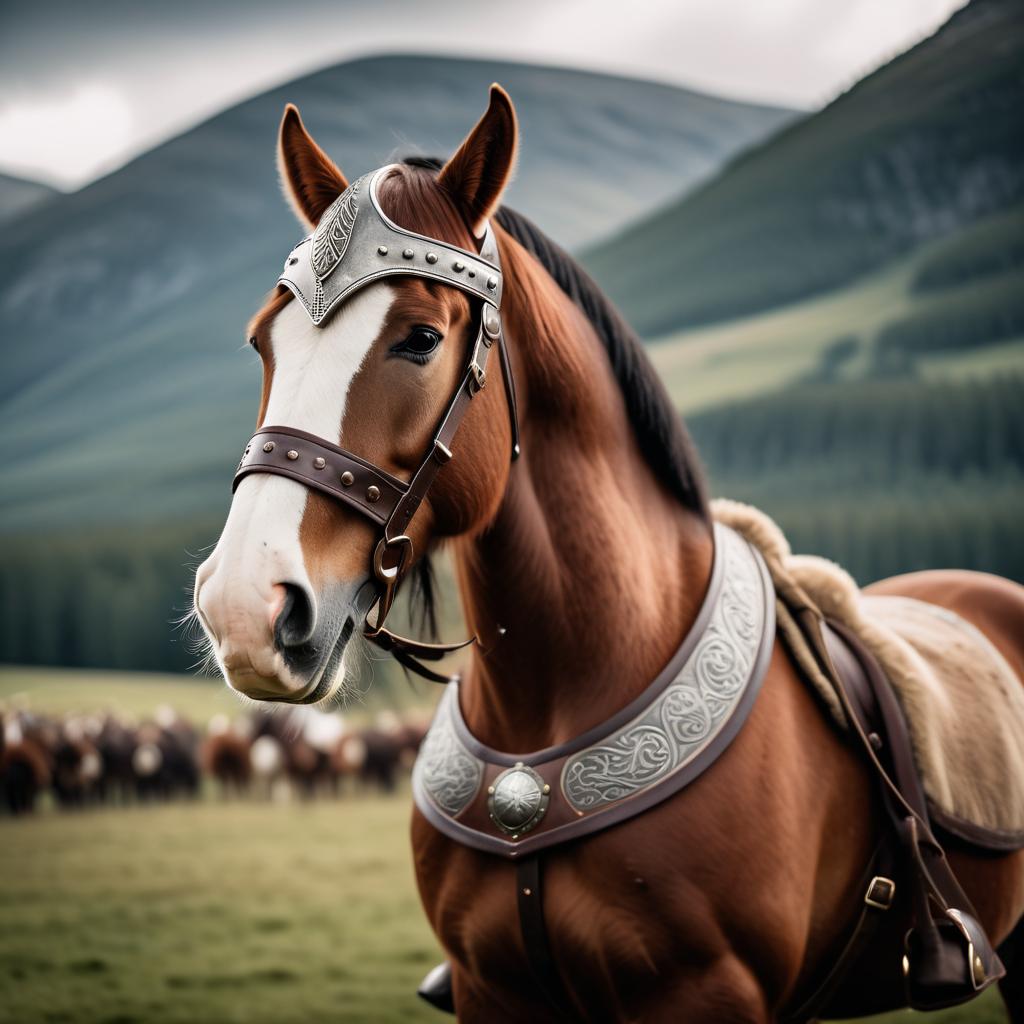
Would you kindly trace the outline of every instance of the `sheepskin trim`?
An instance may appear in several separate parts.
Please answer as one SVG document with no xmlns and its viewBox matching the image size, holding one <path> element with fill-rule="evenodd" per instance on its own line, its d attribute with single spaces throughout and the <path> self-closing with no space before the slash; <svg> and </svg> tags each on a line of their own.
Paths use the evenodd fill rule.
<svg viewBox="0 0 1024 1024">
<path fill-rule="evenodd" d="M 860 591 L 852 576 L 837 564 L 822 557 L 810 555 L 793 555 L 784 562 L 785 569 L 800 587 L 805 590 L 826 617 L 849 625 L 854 629 L 861 618 L 859 607 Z"/>
<path fill-rule="evenodd" d="M 712 501 L 710 507 L 713 518 L 739 533 L 760 550 L 766 561 L 784 562 L 792 554 L 789 545 L 782 531 L 772 519 L 755 507 L 730 499 L 720 498 Z"/>
<path fill-rule="evenodd" d="M 818 697 L 837 727 L 844 733 L 850 728 L 846 714 L 839 697 L 832 683 L 823 673 L 800 628 L 793 618 L 785 602 L 777 599 L 776 618 L 777 626 L 790 651 L 792 657 L 811 684 L 814 695 Z"/>
</svg>

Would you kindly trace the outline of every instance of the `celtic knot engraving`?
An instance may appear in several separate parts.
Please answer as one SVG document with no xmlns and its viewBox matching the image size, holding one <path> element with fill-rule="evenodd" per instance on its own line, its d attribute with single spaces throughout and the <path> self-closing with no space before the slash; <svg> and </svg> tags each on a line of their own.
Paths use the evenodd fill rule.
<svg viewBox="0 0 1024 1024">
<path fill-rule="evenodd" d="M 333 271 L 343 257 L 349 241 L 358 208 L 358 194 L 363 179 L 358 179 L 327 209 L 313 235 L 312 244 L 312 266 L 319 282 Z"/>
<path fill-rule="evenodd" d="M 729 718 L 749 682 L 764 628 L 765 598 L 759 566 L 747 543 L 729 529 L 715 530 L 723 565 L 723 585 L 705 633 L 674 681 L 654 703 L 613 736 L 570 757 L 563 768 L 562 788 L 567 801 L 580 812 L 620 800 L 681 769 L 707 746 Z"/>
<path fill-rule="evenodd" d="M 662 704 L 661 711 L 661 718 L 664 728 L 675 742 L 680 745 L 700 741 L 707 736 L 712 726 L 712 718 L 706 702 L 702 701 L 698 692 L 689 687 L 677 687 L 670 689 Z"/>
<path fill-rule="evenodd" d="M 563 777 L 563 789 L 577 809 L 586 809 L 599 803 L 618 799 L 655 780 L 667 772 L 671 765 L 672 745 L 663 730 L 655 726 L 637 726 L 619 735 L 610 743 L 589 748 L 585 757 L 576 756 L 567 763 Z"/>
<path fill-rule="evenodd" d="M 709 635 L 699 644 L 694 657 L 694 671 L 699 685 L 703 693 L 719 697 L 726 697 L 734 694 L 744 681 L 737 671 L 737 663 L 742 657 L 741 652 L 730 637 L 721 635 L 716 629 L 717 635 Z"/>
<path fill-rule="evenodd" d="M 452 720 L 451 699 L 457 699 L 457 692 L 453 686 L 443 697 L 432 725 L 423 743 L 415 765 L 415 771 L 421 783 L 438 805 L 449 814 L 456 815 L 473 799 L 479 787 L 483 768 L 481 763 L 468 752 L 456 734 Z"/>
</svg>

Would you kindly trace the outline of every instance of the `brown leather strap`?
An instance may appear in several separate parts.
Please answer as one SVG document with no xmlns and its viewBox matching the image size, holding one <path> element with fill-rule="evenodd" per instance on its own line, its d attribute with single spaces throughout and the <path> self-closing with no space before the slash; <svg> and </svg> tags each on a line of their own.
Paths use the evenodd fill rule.
<svg viewBox="0 0 1024 1024">
<path fill-rule="evenodd" d="M 384 627 L 367 638 L 382 650 L 391 654 L 404 667 L 430 681 L 442 684 L 448 684 L 453 677 L 435 671 L 419 663 L 424 660 L 433 662 L 477 642 L 475 637 L 460 642 L 450 643 L 428 643 L 401 637 Z"/>
<path fill-rule="evenodd" d="M 826 647 L 843 682 L 848 683 L 858 676 L 865 681 L 877 715 L 878 725 L 872 724 L 868 734 L 869 741 L 876 735 L 879 741 L 872 741 L 872 748 L 887 761 L 886 765 L 906 802 L 922 820 L 928 821 L 929 815 L 926 799 L 921 783 L 905 718 L 896 698 L 892 687 L 877 661 L 866 649 L 858 637 L 840 623 L 829 623 L 822 628 Z"/>
<path fill-rule="evenodd" d="M 520 925 L 526 955 L 532 971 L 546 999 L 562 1020 L 572 1019 L 575 1015 L 566 1013 L 567 1002 L 563 984 L 551 951 L 543 912 L 542 868 L 540 855 L 532 855 L 518 862 L 516 868 L 517 899 Z"/>
<path fill-rule="evenodd" d="M 884 805 L 912 868 L 909 876 L 915 931 L 939 951 L 942 942 L 939 930 L 950 918 L 960 922 L 966 914 L 977 931 L 971 937 L 983 979 L 973 986 L 978 992 L 1005 974 L 1003 966 L 979 924 L 976 911 L 951 870 L 942 848 L 930 829 L 927 807 L 914 762 L 906 723 L 892 688 L 873 657 L 850 632 L 843 635 L 868 678 L 884 724 L 889 765 L 882 764 L 878 750 L 855 711 L 842 675 L 837 671 L 822 626 L 822 615 L 794 584 L 786 599 L 798 601 L 793 611 L 808 642 L 828 677 L 834 681 L 836 692 L 855 738 L 860 742 L 880 784 Z M 961 966 L 954 959 L 948 963 L 952 971 Z"/>
<path fill-rule="evenodd" d="M 242 479 L 253 473 L 267 473 L 287 477 L 344 503 L 383 526 L 390 519 L 408 487 L 404 482 L 326 440 L 297 428 L 270 425 L 260 428 L 249 441 L 234 477 L 232 491 L 236 490 Z"/>
<path fill-rule="evenodd" d="M 408 531 L 412 521 L 440 471 L 452 458 L 452 442 L 473 398 L 486 383 L 489 351 L 497 341 L 508 403 L 512 437 L 512 460 L 520 454 L 515 388 L 497 306 L 485 301 L 481 307 L 478 326 L 463 376 L 442 417 L 429 449 L 408 484 L 331 442 L 302 430 L 285 426 L 260 427 L 248 443 L 233 480 L 233 491 L 248 474 L 265 473 L 284 476 L 340 501 L 363 514 L 383 528 L 371 560 L 378 589 L 375 623 L 363 626 L 366 637 L 394 655 L 405 668 L 433 681 L 447 683 L 448 678 L 421 665 L 418 659 L 434 660 L 475 641 L 445 645 L 431 645 L 401 638 L 383 628 L 401 582 L 416 558 Z"/>
<path fill-rule="evenodd" d="M 813 1020 L 826 1008 L 853 966 L 867 949 L 886 913 L 891 908 L 896 889 L 891 877 L 894 865 L 892 854 L 884 838 L 872 856 L 858 888 L 864 895 L 857 919 L 844 945 L 810 995 L 803 999 L 796 1008 L 783 1014 L 780 1019 L 781 1024 L 800 1024 Z"/>
</svg>

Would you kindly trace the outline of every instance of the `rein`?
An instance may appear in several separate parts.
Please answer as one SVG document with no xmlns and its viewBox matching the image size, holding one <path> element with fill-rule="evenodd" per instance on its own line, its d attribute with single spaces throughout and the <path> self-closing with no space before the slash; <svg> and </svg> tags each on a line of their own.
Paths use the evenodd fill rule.
<svg viewBox="0 0 1024 1024">
<path fill-rule="evenodd" d="M 497 345 L 511 423 L 513 462 L 520 452 L 515 386 L 500 317 L 503 279 L 493 227 L 486 225 L 479 254 L 399 227 L 381 210 L 376 187 L 396 166 L 390 164 L 356 180 L 326 211 L 316 229 L 292 250 L 277 283 L 291 290 L 316 326 L 321 327 L 346 298 L 375 281 L 390 275 L 417 276 L 451 285 L 480 300 L 477 330 L 463 373 L 418 468 L 407 483 L 325 438 L 285 425 L 262 426 L 250 437 L 233 479 L 233 492 L 248 474 L 263 473 L 284 476 L 348 506 L 370 519 L 381 531 L 371 559 L 377 599 L 363 627 L 366 638 L 392 655 L 406 668 L 430 680 L 445 683 L 448 678 L 421 664 L 420 660 L 435 661 L 476 641 L 475 637 L 459 643 L 425 643 L 402 637 L 384 627 L 399 586 L 416 559 L 409 527 L 441 469 L 453 458 L 453 441 L 475 395 L 486 385 L 490 350 Z"/>
</svg>

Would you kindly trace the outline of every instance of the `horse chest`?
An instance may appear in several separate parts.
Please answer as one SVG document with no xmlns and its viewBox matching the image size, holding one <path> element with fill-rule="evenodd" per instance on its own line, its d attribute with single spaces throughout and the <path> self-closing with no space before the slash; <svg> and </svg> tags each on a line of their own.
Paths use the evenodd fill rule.
<svg viewBox="0 0 1024 1024">
<path fill-rule="evenodd" d="M 730 953 L 729 941 L 713 923 L 720 911 L 731 917 L 746 900 L 742 886 L 724 878 L 710 891 L 689 866 L 698 856 L 696 849 L 686 855 L 679 823 L 686 811 L 670 806 L 658 809 L 628 830 L 594 836 L 578 847 L 547 853 L 543 867 L 543 921 L 553 957 L 576 997 L 590 1005 L 589 1019 L 598 1020 L 614 1004 L 617 1017 L 625 1018 L 648 1001 L 662 999 L 665 989 L 680 984 L 694 965 L 711 963 Z M 472 850 L 441 836 L 417 813 L 413 834 L 418 882 L 430 922 L 466 985 L 478 990 L 488 1003 L 514 1006 L 522 998 L 524 1014 L 536 1008 L 537 980 L 524 946 L 517 905 L 515 865 Z M 679 856 L 665 857 L 665 837 L 677 839 Z"/>
</svg>

